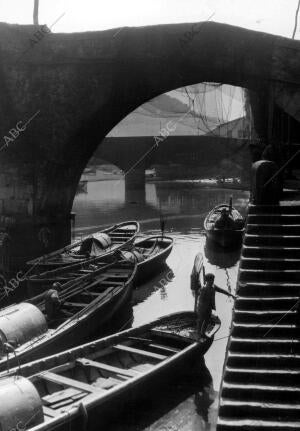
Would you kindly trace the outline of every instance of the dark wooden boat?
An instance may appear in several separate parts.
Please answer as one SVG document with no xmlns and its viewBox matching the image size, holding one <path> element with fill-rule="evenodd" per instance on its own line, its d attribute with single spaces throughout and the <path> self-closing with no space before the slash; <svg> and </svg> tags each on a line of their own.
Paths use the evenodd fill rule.
<svg viewBox="0 0 300 431">
<path fill-rule="evenodd" d="M 241 245 L 242 239 L 244 232 L 244 219 L 240 213 L 234 208 L 230 205 L 226 204 L 222 204 L 215 207 L 207 216 L 204 221 L 204 228 L 206 232 L 207 239 L 215 243 L 224 248 L 231 248 L 236 247 Z M 225 209 L 229 212 L 234 224 L 231 228 L 222 228 L 220 229 L 215 226 L 216 222 L 220 217 L 223 209 Z"/>
<path fill-rule="evenodd" d="M 9 352 L 8 356 L 10 364 L 23 363 L 50 354 L 86 341 L 90 336 L 96 335 L 103 325 L 108 322 L 125 301 L 130 298 L 134 278 L 136 271 L 136 264 L 116 256 L 115 252 L 100 258 L 89 265 L 85 265 L 85 269 L 70 267 L 53 271 L 59 273 L 56 278 L 50 278 L 49 273 L 44 274 L 45 287 L 52 284 L 53 279 L 60 280 L 62 284 L 58 292 L 58 301 L 55 290 L 51 289 L 27 301 L 4 308 L 0 312 L 0 369 L 6 368 L 6 352 Z M 50 292 L 54 294 L 54 299 L 49 297 Z M 64 284 L 62 281 L 61 274 L 64 278 Z"/>
<path fill-rule="evenodd" d="M 4 415 L 12 428 L 18 423 L 27 424 L 26 429 L 32 431 L 81 429 L 94 429 L 94 425 L 103 419 L 103 413 L 107 407 L 113 416 L 124 403 L 130 399 L 137 399 L 140 393 L 145 390 L 150 381 L 155 383 L 156 390 L 169 375 L 174 379 L 180 371 L 186 370 L 206 352 L 212 343 L 214 335 L 220 327 L 220 321 L 217 316 L 213 316 L 205 337 L 197 342 L 196 325 L 196 315 L 192 312 L 182 312 L 169 315 L 137 328 L 124 331 L 31 363 L 26 364 L 7 373 L 1 373 L 0 394 L 4 392 L 17 393 L 20 404 L 29 402 L 24 400 L 32 399 L 30 407 L 11 412 L 6 409 Z M 5 394 L 0 400 L 5 406 Z"/>
<path fill-rule="evenodd" d="M 53 269 L 73 264 L 77 262 L 82 262 L 87 259 L 105 254 L 114 250 L 130 246 L 134 241 L 140 229 L 139 223 L 135 221 L 127 221 L 97 232 L 93 234 L 66 246 L 63 248 L 27 262 L 30 273 L 36 274 L 44 271 L 48 269 Z"/>
<path fill-rule="evenodd" d="M 173 238 L 166 236 L 158 235 L 156 236 L 152 236 L 136 240 L 133 247 L 130 251 L 122 251 L 122 255 L 126 258 L 132 261 L 137 261 L 137 273 L 134 282 L 136 286 L 150 278 L 153 278 L 161 270 L 172 250 L 173 246 Z"/>
</svg>

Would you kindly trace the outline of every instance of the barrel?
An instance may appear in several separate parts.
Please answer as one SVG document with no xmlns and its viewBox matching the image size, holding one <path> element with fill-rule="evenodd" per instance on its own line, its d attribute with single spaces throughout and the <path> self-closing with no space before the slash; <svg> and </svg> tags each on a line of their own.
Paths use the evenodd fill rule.
<svg viewBox="0 0 300 431">
<path fill-rule="evenodd" d="M 11 344 L 15 347 L 23 344 L 35 337 L 36 337 L 47 331 L 47 323 L 44 315 L 39 308 L 32 304 L 24 302 L 24 303 L 15 304 L 5 308 L 0 311 L 0 352 L 3 354 L 6 350 L 4 344 L 7 342 Z"/>
<path fill-rule="evenodd" d="M 103 233 L 99 233 L 94 237 L 92 236 L 87 238 L 82 241 L 79 251 L 79 254 L 86 254 L 92 256 L 96 256 L 100 254 L 101 254 L 102 250 L 104 250 L 111 246 L 112 242 L 111 238 L 107 234 Z"/>
<path fill-rule="evenodd" d="M 111 246 L 112 242 L 112 241 L 109 235 L 105 233 L 100 233 L 96 235 L 95 239 L 101 244 L 103 249 L 105 249 Z"/>
<path fill-rule="evenodd" d="M 43 422 L 44 418 L 42 403 L 41 399 L 37 390 L 31 381 L 21 376 L 16 376 L 12 377 L 6 378 L 0 380 L 0 427 L 1 431 L 5 431 L 26 430 Z"/>
<path fill-rule="evenodd" d="M 137 250 L 134 250 L 130 251 L 122 251 L 122 254 L 125 259 L 130 262 L 135 262 L 139 263 L 143 261 L 144 260 L 144 256 L 138 251 Z"/>
</svg>

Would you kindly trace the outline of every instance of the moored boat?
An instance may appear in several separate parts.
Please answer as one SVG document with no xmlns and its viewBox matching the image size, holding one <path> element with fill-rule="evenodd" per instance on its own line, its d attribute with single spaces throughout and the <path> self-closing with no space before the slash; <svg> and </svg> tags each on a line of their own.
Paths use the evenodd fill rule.
<svg viewBox="0 0 300 431">
<path fill-rule="evenodd" d="M 3 407 L 3 431 L 7 431 L 17 425 L 26 425 L 26 429 L 32 431 L 80 429 L 85 425 L 86 429 L 93 429 L 93 425 L 103 418 L 103 413 L 108 406 L 113 415 L 115 411 L 112 405 L 118 408 L 127 401 L 134 398 L 153 381 L 158 388 L 169 374 L 173 379 L 207 351 L 213 341 L 214 335 L 220 327 L 220 319 L 213 315 L 205 337 L 197 342 L 196 321 L 196 314 L 192 312 L 181 312 L 166 316 L 148 324 L 113 335 L 21 366 L 1 375 L 0 386 L 0 403 Z M 5 400 L 4 392 L 17 394 L 18 405 L 23 403 L 23 409 L 4 409 L 9 402 Z M 28 403 L 29 395 L 32 402 Z"/>
<path fill-rule="evenodd" d="M 173 238 L 167 236 L 157 235 L 140 239 L 136 239 L 132 249 L 129 251 L 126 250 L 122 251 L 122 255 L 127 259 L 133 261 L 137 260 L 137 273 L 134 282 L 135 286 L 156 275 L 161 271 L 165 263 L 173 248 Z"/>
<path fill-rule="evenodd" d="M 93 257 L 99 256 L 123 247 L 127 247 L 133 243 L 140 229 L 139 223 L 135 221 L 127 221 L 115 225 L 95 233 L 66 246 L 65 247 L 29 261 L 26 263 L 30 268 L 28 272 L 32 274 L 37 274 L 43 271 L 62 267 L 87 260 Z"/>
<path fill-rule="evenodd" d="M 217 244 L 224 248 L 232 248 L 240 246 L 241 244 L 244 232 L 244 219 L 237 209 L 233 208 L 231 204 L 221 204 L 215 207 L 210 211 L 204 221 L 204 228 L 206 232 L 207 239 L 212 242 Z M 218 227 L 218 222 L 225 211 L 228 215 L 228 219 L 230 222 L 230 224 L 223 226 Z"/>
<path fill-rule="evenodd" d="M 39 357 L 44 356 L 85 341 L 90 337 L 97 334 L 101 327 L 108 322 L 126 300 L 130 298 L 134 278 L 136 271 L 136 263 L 126 261 L 114 252 L 101 258 L 82 269 L 69 267 L 63 270 L 64 282 L 59 278 L 50 279 L 46 272 L 44 279 L 47 288 L 47 282 L 52 288 L 41 294 L 27 301 L 4 308 L 0 312 L 0 369 L 4 369 L 9 364 L 23 363 Z M 57 280 L 55 285 L 53 287 L 53 280 Z"/>
</svg>

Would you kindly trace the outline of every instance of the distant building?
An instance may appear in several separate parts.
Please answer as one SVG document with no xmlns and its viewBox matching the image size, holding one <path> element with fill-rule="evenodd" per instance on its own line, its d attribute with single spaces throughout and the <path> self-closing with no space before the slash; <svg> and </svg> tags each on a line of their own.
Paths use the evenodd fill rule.
<svg viewBox="0 0 300 431">
<path fill-rule="evenodd" d="M 250 127 L 250 120 L 246 117 L 241 117 L 222 124 L 217 127 L 207 134 L 209 136 L 225 137 L 229 138 L 240 139 L 254 139 L 255 137 L 253 136 L 254 132 L 253 127 Z"/>
</svg>

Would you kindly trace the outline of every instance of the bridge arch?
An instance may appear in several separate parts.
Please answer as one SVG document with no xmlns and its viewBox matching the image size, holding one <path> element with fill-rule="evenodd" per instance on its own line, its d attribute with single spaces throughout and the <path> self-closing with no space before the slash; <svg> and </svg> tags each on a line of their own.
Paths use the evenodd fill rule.
<svg viewBox="0 0 300 431">
<path fill-rule="evenodd" d="M 21 122 L 27 126 L 1 152 L 0 205 L 2 228 L 7 229 L 18 239 L 13 254 L 20 256 L 20 262 L 29 251 L 27 244 L 23 251 L 20 242 L 32 244 L 31 255 L 37 255 L 44 251 L 38 240 L 38 231 L 42 224 L 53 224 L 54 238 L 51 249 L 68 242 L 68 235 L 62 235 L 56 227 L 67 223 L 77 185 L 82 172 L 98 144 L 115 125 L 130 112 L 150 99 L 173 89 L 201 82 L 214 81 L 248 88 L 264 96 L 256 102 L 260 111 L 265 109 L 266 93 L 269 97 L 268 104 L 277 105 L 299 122 L 300 79 L 298 74 L 300 59 L 300 42 L 223 24 L 206 22 L 202 23 L 151 26 L 139 28 L 125 28 L 115 37 L 115 30 L 72 34 L 48 34 L 40 43 L 29 49 L 30 37 L 37 29 L 33 26 L 19 26 L 0 24 L 0 45 L 1 49 L 0 86 L 1 93 L 0 110 L 1 117 L 0 136 L 4 137 Z M 26 224 L 29 237 L 27 242 L 21 234 Z"/>
</svg>

